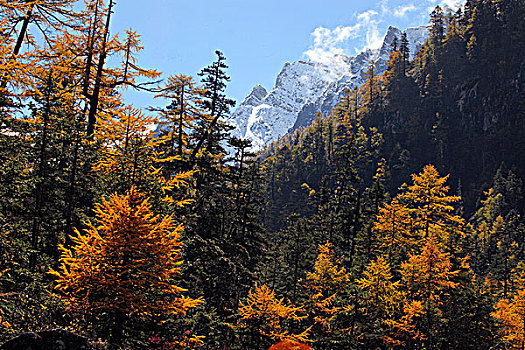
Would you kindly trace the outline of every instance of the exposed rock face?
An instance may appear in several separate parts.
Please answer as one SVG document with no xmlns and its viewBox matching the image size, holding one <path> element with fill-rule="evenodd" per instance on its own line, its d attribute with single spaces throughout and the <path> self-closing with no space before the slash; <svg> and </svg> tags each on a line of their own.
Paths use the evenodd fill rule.
<svg viewBox="0 0 525 350">
<path fill-rule="evenodd" d="M 34 332 L 25 333 L 13 338 L 0 346 L 0 350 L 71 350 L 92 349 L 86 337 L 79 336 L 64 329 L 52 329 L 34 333 Z"/>
<path fill-rule="evenodd" d="M 367 50 L 354 57 L 350 57 L 343 55 L 334 55 L 325 59 L 321 62 L 309 60 L 302 60 L 290 63 L 286 63 L 277 77 L 274 88 L 268 93 L 260 84 L 256 86 L 232 114 L 229 121 L 235 128 L 231 135 L 251 140 L 254 149 L 261 149 L 266 145 L 279 139 L 290 131 L 299 127 L 308 125 L 314 118 L 317 111 L 325 114 L 330 112 L 346 89 L 361 85 L 365 81 L 363 76 L 369 66 L 370 61 L 374 61 L 379 74 L 386 69 L 391 44 L 396 36 L 399 40 L 402 33 L 398 28 L 390 27 L 385 36 L 382 47 L 378 50 Z M 416 53 L 420 45 L 426 40 L 428 30 L 424 27 L 408 28 L 406 31 L 412 57 Z"/>
</svg>

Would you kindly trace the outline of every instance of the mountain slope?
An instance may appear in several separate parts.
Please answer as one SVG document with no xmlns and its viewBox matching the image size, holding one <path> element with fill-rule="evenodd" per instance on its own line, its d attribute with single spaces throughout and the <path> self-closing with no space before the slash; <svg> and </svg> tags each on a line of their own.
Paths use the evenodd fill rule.
<svg viewBox="0 0 525 350">
<path fill-rule="evenodd" d="M 402 33 L 398 28 L 390 27 L 386 34 L 381 48 L 377 50 L 367 50 L 354 57 L 350 57 L 343 55 L 334 55 L 325 59 L 321 62 L 310 60 L 301 60 L 290 63 L 286 63 L 277 77 L 274 88 L 268 93 L 260 84 L 254 88 L 232 114 L 229 121 L 235 128 L 232 132 L 232 136 L 251 140 L 254 149 L 259 149 L 277 140 L 292 130 L 309 124 L 317 112 L 325 114 L 330 112 L 346 89 L 361 85 L 364 81 L 364 73 L 368 69 L 370 61 L 374 61 L 379 74 L 385 70 L 389 55 L 391 44 L 395 37 L 400 38 Z M 427 34 L 426 27 L 419 27 L 406 29 L 412 57 L 426 38 Z"/>
</svg>

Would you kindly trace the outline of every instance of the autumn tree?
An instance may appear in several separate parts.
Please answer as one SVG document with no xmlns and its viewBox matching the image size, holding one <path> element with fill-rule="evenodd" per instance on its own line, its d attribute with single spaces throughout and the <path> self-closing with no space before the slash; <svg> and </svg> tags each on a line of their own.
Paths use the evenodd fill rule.
<svg viewBox="0 0 525 350">
<path fill-rule="evenodd" d="M 393 262 L 396 257 L 400 258 L 407 255 L 408 252 L 412 252 L 417 240 L 412 229 L 413 221 L 408 206 L 399 202 L 399 199 L 395 198 L 389 203 L 385 203 L 379 210 L 375 223 L 374 228 L 379 235 L 380 244 L 379 249 L 386 253 L 389 261 Z"/>
<path fill-rule="evenodd" d="M 311 350 L 312 348 L 308 345 L 301 343 L 288 340 L 284 340 L 284 341 L 278 343 L 270 347 L 269 350 Z"/>
<path fill-rule="evenodd" d="M 387 331 L 389 321 L 395 319 L 398 311 L 402 306 L 405 299 L 404 293 L 400 287 L 400 281 L 394 281 L 391 269 L 386 259 L 380 256 L 376 260 L 371 262 L 363 273 L 363 277 L 357 281 L 359 288 L 363 291 L 362 300 L 364 308 L 364 314 L 367 319 L 366 324 L 370 326 L 363 330 L 363 337 L 371 347 L 372 343 L 379 344 L 383 343 L 383 338 Z"/>
<path fill-rule="evenodd" d="M 499 322 L 500 328 L 500 332 L 508 349 L 519 349 L 523 350 L 525 346 L 525 275 L 522 264 L 521 266 L 521 273 L 517 280 L 518 287 L 512 297 L 508 298 L 505 297 L 499 300 L 495 306 L 495 310 L 491 315 Z"/>
<path fill-rule="evenodd" d="M 265 285 L 259 287 L 256 283 L 254 291 L 250 291 L 245 302 L 241 301 L 239 305 L 239 312 L 240 318 L 238 327 L 243 328 L 247 328 L 251 330 L 251 336 L 253 341 L 260 346 L 268 342 L 268 339 L 277 340 L 287 340 L 303 342 L 308 341 L 308 337 L 309 329 L 297 334 L 289 330 L 290 325 L 286 322 L 295 321 L 299 321 L 304 319 L 304 311 L 301 307 L 297 307 L 287 304 L 284 299 L 279 299 L 275 296 L 275 292 Z"/>
<path fill-rule="evenodd" d="M 105 183 L 108 190 L 123 192 L 129 190 L 133 185 L 143 192 L 153 195 L 155 200 L 182 207 L 187 201 L 177 197 L 177 191 L 181 185 L 187 185 L 189 178 L 196 172 L 192 171 L 181 171 L 168 175 L 163 169 L 177 157 L 158 147 L 164 140 L 156 137 L 152 128 L 157 119 L 144 114 L 140 109 L 136 109 L 131 106 L 117 106 L 110 112 L 102 112 L 99 121 L 99 127 L 95 135 L 95 139 L 98 143 L 100 156 L 92 168 Z"/>
<path fill-rule="evenodd" d="M 2 16 L 1 31 L 3 35 L 0 41 L 0 46 L 4 59 L 0 65 L 0 90 L 4 97 L 10 97 L 15 99 L 14 104 L 3 99 L 0 105 L 14 107 L 21 101 L 19 97 L 26 97 L 25 93 L 36 88 L 34 76 L 38 69 L 45 65 L 48 59 L 48 55 L 40 49 L 38 42 L 35 38 L 40 35 L 47 44 L 53 42 L 59 32 L 72 29 L 78 24 L 81 14 L 73 9 L 74 3 L 78 0 L 50 1 L 1 0 L 0 5 L 0 12 Z M 23 49 L 23 43 L 27 44 L 27 48 Z"/>
<path fill-rule="evenodd" d="M 329 241 L 327 243 L 318 247 L 319 252 L 312 272 L 308 272 L 305 281 L 305 286 L 308 298 L 305 304 L 309 321 L 312 325 L 312 330 L 317 346 L 324 348 L 329 348 L 335 346 L 340 346 L 345 340 L 349 333 L 347 329 L 348 324 L 347 319 L 352 310 L 352 302 L 349 294 L 351 276 L 342 265 L 342 258 L 336 258 L 333 251 L 333 246 Z"/>
<path fill-rule="evenodd" d="M 184 289 L 175 285 L 172 280 L 180 273 L 182 244 L 179 238 L 184 226 L 175 223 L 172 216 L 163 217 L 153 214 L 150 203 L 136 189 L 132 188 L 124 195 L 112 195 L 108 200 L 104 199 L 95 207 L 96 218 L 94 223 L 87 223 L 88 227 L 83 233 L 77 232 L 72 249 L 62 248 L 61 266 L 59 270 L 49 272 L 56 277 L 55 289 L 66 302 L 73 306 L 86 305 L 90 312 L 95 315 L 110 314 L 109 324 L 112 346 L 122 346 L 125 328 L 131 317 L 143 317 L 167 314 L 184 315 L 187 310 L 201 304 L 202 300 L 183 296 Z"/>
<path fill-rule="evenodd" d="M 434 230 L 439 244 L 451 244 L 450 240 L 456 240 L 462 233 L 462 228 L 464 224 L 464 220 L 454 213 L 454 209 L 453 204 L 459 201 L 460 197 L 448 194 L 449 188 L 446 183 L 449 176 L 440 177 L 435 167 L 431 165 L 426 165 L 421 173 L 412 175 L 413 184 L 408 186 L 406 191 L 399 196 L 401 199 L 410 203 L 412 216 L 414 220 L 414 229 L 421 238 L 429 237 Z"/>
<path fill-rule="evenodd" d="M 401 273 L 403 282 L 408 292 L 408 303 L 421 302 L 423 307 L 422 312 L 425 316 L 418 328 L 420 333 L 423 334 L 426 340 L 425 345 L 432 348 L 439 348 L 439 342 L 435 337 L 439 328 L 439 323 L 441 319 L 442 313 L 441 307 L 445 301 L 448 291 L 457 287 L 456 277 L 459 273 L 459 270 L 454 270 L 450 259 L 450 254 L 441 251 L 439 247 L 435 236 L 431 236 L 427 240 L 420 254 L 414 255 L 410 255 L 408 261 L 401 264 Z"/>
</svg>

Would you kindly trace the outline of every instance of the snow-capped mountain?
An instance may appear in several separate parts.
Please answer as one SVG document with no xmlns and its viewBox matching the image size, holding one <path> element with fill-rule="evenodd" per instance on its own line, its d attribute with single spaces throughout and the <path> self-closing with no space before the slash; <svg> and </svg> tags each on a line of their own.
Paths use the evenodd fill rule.
<svg viewBox="0 0 525 350">
<path fill-rule="evenodd" d="M 367 50 L 354 57 L 350 57 L 343 55 L 334 55 L 321 61 L 301 60 L 290 63 L 286 63 L 277 77 L 274 88 L 269 92 L 261 85 L 257 85 L 253 89 L 232 114 L 228 122 L 235 127 L 231 135 L 251 140 L 254 149 L 259 149 L 277 140 L 295 128 L 307 125 L 314 119 L 316 112 L 329 113 L 346 89 L 361 85 L 364 81 L 364 74 L 373 59 L 379 74 L 386 69 L 391 44 L 395 37 L 400 39 L 402 32 L 397 28 L 389 27 L 380 49 L 374 50 Z M 412 58 L 427 36 L 427 30 L 424 26 L 416 28 L 408 28 L 406 32 Z"/>
</svg>

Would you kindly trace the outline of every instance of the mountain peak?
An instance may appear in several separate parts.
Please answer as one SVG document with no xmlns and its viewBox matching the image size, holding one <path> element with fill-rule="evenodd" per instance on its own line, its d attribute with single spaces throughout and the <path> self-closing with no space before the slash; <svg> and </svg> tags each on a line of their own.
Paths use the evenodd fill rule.
<svg viewBox="0 0 525 350">
<path fill-rule="evenodd" d="M 263 100 L 268 94 L 267 90 L 261 85 L 257 84 L 241 103 L 241 106 L 245 105 L 249 105 L 253 106 L 261 104 Z"/>
</svg>

